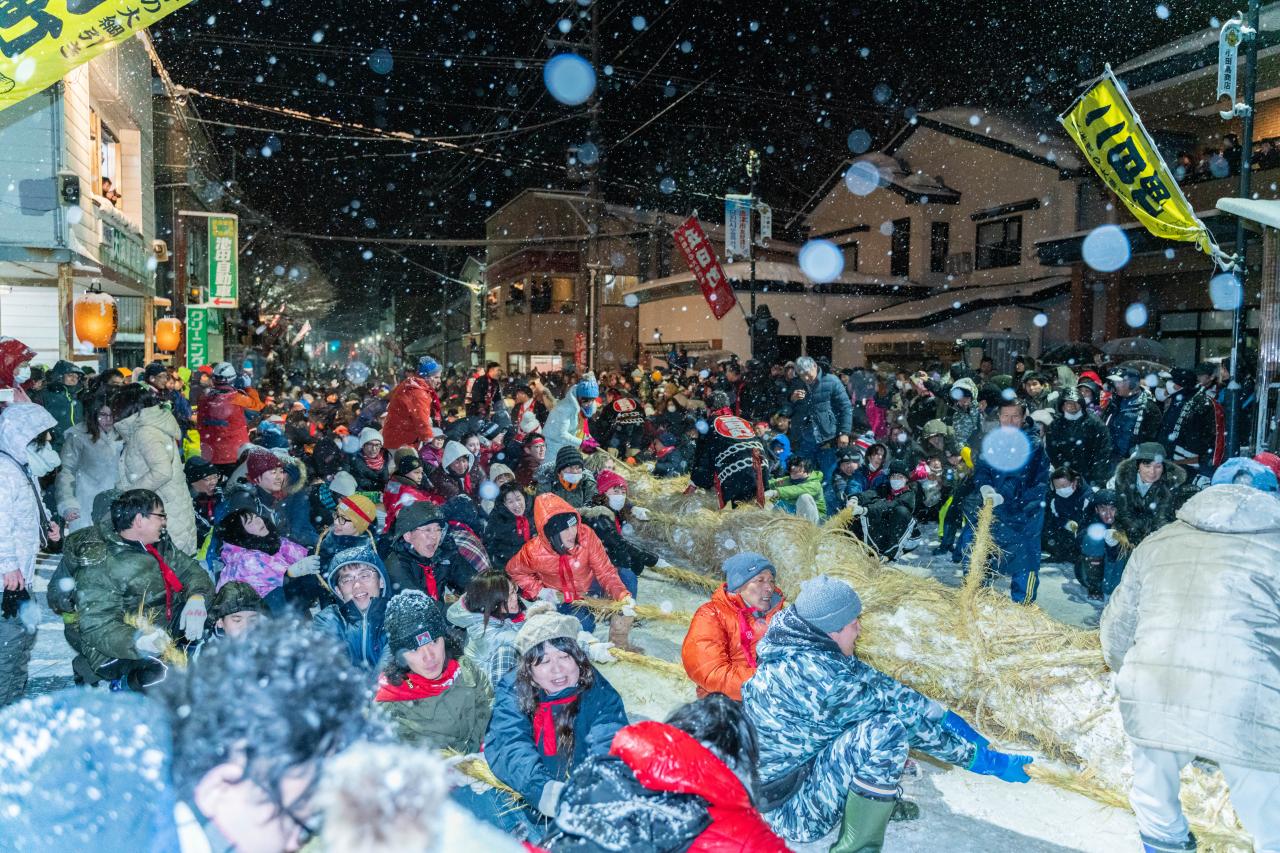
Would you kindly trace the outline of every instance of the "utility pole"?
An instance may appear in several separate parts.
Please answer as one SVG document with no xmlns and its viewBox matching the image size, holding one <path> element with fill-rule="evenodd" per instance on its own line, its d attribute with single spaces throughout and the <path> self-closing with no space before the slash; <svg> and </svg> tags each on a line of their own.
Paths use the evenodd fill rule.
<svg viewBox="0 0 1280 853">
<path fill-rule="evenodd" d="M 588 102 L 589 123 L 588 142 L 597 147 L 594 161 L 588 165 L 588 185 L 589 213 L 587 259 L 589 270 L 589 289 L 588 300 L 589 319 L 587 349 L 587 369 L 595 370 L 597 361 L 600 326 L 602 278 L 599 274 L 599 237 L 602 202 L 600 196 L 599 171 L 604 154 L 600 147 L 600 104 L 599 81 Z M 599 29 L 598 0 L 592 0 L 588 12 L 590 17 L 589 58 L 593 69 L 599 69 Z"/>
<path fill-rule="evenodd" d="M 759 152 L 753 148 L 748 151 L 747 171 L 749 179 L 750 213 L 750 225 L 748 239 L 748 246 L 750 269 L 750 296 L 749 339 L 752 358 L 756 356 L 756 254 L 755 249 L 756 233 L 757 181 L 760 169 L 760 161 Z"/>
<path fill-rule="evenodd" d="M 1237 217 L 1235 251 L 1238 256 L 1236 274 L 1240 299 L 1233 312 L 1232 325 L 1232 347 L 1230 359 L 1231 378 L 1227 396 L 1226 450 L 1229 458 L 1238 455 L 1240 448 L 1240 389 L 1239 376 L 1243 331 L 1242 327 L 1245 314 L 1246 241 L 1247 237 L 1244 218 Z M 1247 24 L 1250 31 L 1242 33 L 1246 49 L 1246 65 L 1244 81 L 1244 107 L 1237 107 L 1241 121 L 1239 198 L 1251 199 L 1251 163 L 1257 76 L 1257 45 L 1260 14 L 1260 0 L 1250 0 Z"/>
</svg>

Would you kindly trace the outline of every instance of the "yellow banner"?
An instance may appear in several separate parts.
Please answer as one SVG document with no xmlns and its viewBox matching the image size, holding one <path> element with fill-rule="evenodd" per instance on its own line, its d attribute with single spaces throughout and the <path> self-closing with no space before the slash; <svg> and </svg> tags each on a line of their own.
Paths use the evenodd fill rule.
<svg viewBox="0 0 1280 853">
<path fill-rule="evenodd" d="M 1218 259 L 1220 254 L 1205 225 L 1195 214 L 1108 65 L 1102 76 L 1079 97 L 1058 119 L 1068 134 L 1080 148 L 1096 172 L 1141 223 L 1155 236 L 1172 240 L 1195 242 L 1201 250 Z"/>
<path fill-rule="evenodd" d="M 55 83 L 75 67 L 92 59 L 139 30 L 150 26 L 170 13 L 188 4 L 192 0 L 0 0 L 0 110 L 6 109 Z"/>
</svg>

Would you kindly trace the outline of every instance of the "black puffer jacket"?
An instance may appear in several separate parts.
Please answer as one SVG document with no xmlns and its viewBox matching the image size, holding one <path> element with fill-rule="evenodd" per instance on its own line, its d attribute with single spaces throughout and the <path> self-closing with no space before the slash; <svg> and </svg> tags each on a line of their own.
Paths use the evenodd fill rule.
<svg viewBox="0 0 1280 853">
<path fill-rule="evenodd" d="M 644 569 L 656 564 L 657 556 L 634 545 L 624 539 L 620 530 L 620 518 L 612 509 L 604 505 L 597 505 L 582 511 L 582 518 L 595 532 L 604 546 L 611 562 L 619 569 L 626 568 L 638 575 L 642 573 Z"/>
<path fill-rule="evenodd" d="M 376 471 L 369 467 L 362 453 L 357 452 L 348 457 L 347 468 L 355 479 L 359 491 L 382 493 L 394 469 L 391 453 L 384 449 L 382 453 L 383 467 Z"/>
<path fill-rule="evenodd" d="M 504 504 L 498 502 L 490 514 L 484 538 L 485 548 L 489 555 L 492 566 L 501 569 L 505 569 L 506 564 L 523 546 L 526 542 L 536 534 L 531 515 L 531 501 L 526 501 L 526 516 L 528 536 L 521 533 L 517 526 L 516 518 Z"/>
<path fill-rule="evenodd" d="M 1164 525 L 1173 521 L 1179 505 L 1186 497 L 1182 491 L 1187 478 L 1185 469 L 1174 463 L 1165 460 L 1163 474 L 1159 480 L 1152 484 L 1145 496 L 1140 494 L 1137 487 L 1138 461 L 1134 459 L 1125 459 L 1117 465 L 1114 488 L 1117 493 L 1117 509 L 1114 527 L 1125 535 L 1135 549 L 1147 536 Z"/>
</svg>

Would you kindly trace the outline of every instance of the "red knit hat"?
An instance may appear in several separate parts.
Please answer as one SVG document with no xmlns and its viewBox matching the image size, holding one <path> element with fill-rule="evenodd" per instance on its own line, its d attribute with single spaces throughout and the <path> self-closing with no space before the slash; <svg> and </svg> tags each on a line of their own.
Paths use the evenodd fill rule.
<svg viewBox="0 0 1280 853">
<path fill-rule="evenodd" d="M 606 492 L 611 488 L 618 487 L 627 488 L 627 482 L 624 478 L 614 471 L 609 469 L 605 469 L 598 473 L 596 477 L 597 491 L 602 494 Z"/>
<path fill-rule="evenodd" d="M 284 462 L 273 453 L 264 449 L 255 449 L 250 452 L 246 464 L 248 480 L 255 481 L 263 474 L 277 468 L 284 469 Z"/>
</svg>

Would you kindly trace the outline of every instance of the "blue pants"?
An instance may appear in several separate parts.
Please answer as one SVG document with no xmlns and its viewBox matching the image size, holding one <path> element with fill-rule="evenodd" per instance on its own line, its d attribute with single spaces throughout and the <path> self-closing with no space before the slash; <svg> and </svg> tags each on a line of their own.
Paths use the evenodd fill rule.
<svg viewBox="0 0 1280 853">
<path fill-rule="evenodd" d="M 1038 586 L 1038 574 L 1041 558 L 1039 531 L 1015 537 L 1007 531 L 1000 530 L 997 522 L 995 541 L 1004 554 L 998 561 L 996 569 L 999 573 L 1010 576 L 1011 580 L 1010 598 L 1016 603 L 1029 604 L 1035 602 Z"/>
<path fill-rule="evenodd" d="M 451 799 L 479 820 L 502 831 L 518 839 L 532 839 L 541 834 L 534 821 L 530 819 L 528 812 L 518 801 L 513 801 L 503 792 L 495 788 L 489 788 L 478 794 L 468 785 L 464 784 L 453 789 L 450 794 Z"/>
<path fill-rule="evenodd" d="M 560 613 L 574 616 L 582 623 L 583 629 L 588 632 L 593 632 L 596 625 L 595 617 L 587 607 L 575 604 L 562 604 L 557 608 Z M 617 567 L 617 571 L 622 582 L 633 598 L 638 596 L 638 576 L 628 568 Z M 604 596 L 604 591 L 598 581 L 593 581 L 586 594 L 588 596 L 597 597 Z"/>
</svg>

